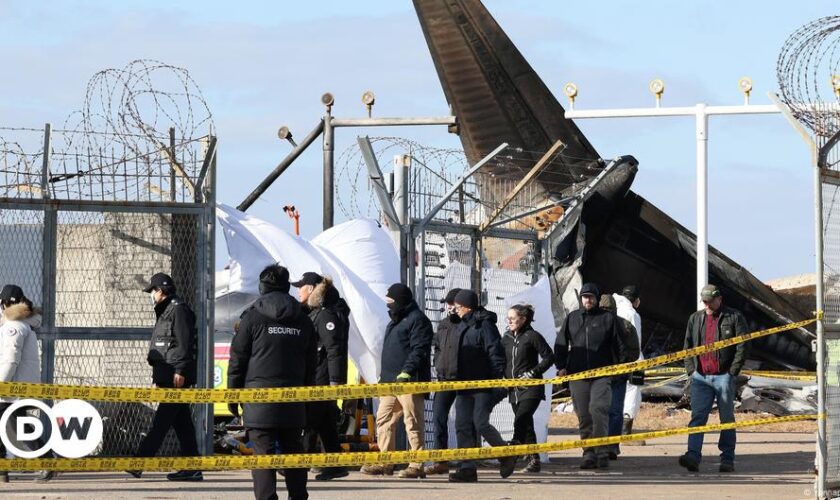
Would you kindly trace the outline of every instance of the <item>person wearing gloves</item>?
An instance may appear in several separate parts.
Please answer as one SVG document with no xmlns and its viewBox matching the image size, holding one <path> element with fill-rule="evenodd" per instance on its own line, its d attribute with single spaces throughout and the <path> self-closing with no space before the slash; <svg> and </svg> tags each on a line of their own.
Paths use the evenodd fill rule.
<svg viewBox="0 0 840 500">
<path fill-rule="evenodd" d="M 312 321 L 317 335 L 317 352 L 316 385 L 342 385 L 347 384 L 349 321 L 350 309 L 345 300 L 341 298 L 331 279 L 312 272 L 305 272 L 300 280 L 290 284 L 298 289 L 300 302 Z M 336 401 L 317 401 L 307 403 L 307 434 L 320 436 L 325 453 L 336 453 L 341 451 L 337 427 L 340 414 Z M 346 467 L 326 467 L 314 478 L 319 481 L 329 480 L 346 477 L 348 473 Z"/>
<path fill-rule="evenodd" d="M 20 382 L 41 383 L 40 358 L 36 334 L 33 330 L 41 326 L 41 315 L 19 286 L 10 284 L 4 286 L 0 294 L 0 309 L 2 309 L 2 326 L 0 326 L 0 382 Z M 11 416 L 6 432 L 11 440 L 18 441 L 16 419 L 24 413 L 19 413 Z M 0 397 L 0 416 L 17 398 Z M 37 483 L 51 480 L 56 474 L 51 471 L 42 471 L 36 478 Z M 24 441 L 19 441 L 21 445 L 33 451 L 40 448 L 40 444 Z M 9 482 L 8 472 L 0 472 L 0 482 Z M 0 442 L 0 457 L 5 458 L 7 449 Z"/>
<path fill-rule="evenodd" d="M 156 387 L 178 389 L 191 387 L 196 383 L 197 365 L 197 336 L 195 315 L 191 309 L 176 293 L 176 287 L 172 278 L 165 273 L 157 273 L 151 277 L 150 281 L 143 291 L 149 294 L 153 305 L 156 319 L 146 360 L 152 366 L 152 382 Z M 180 444 L 181 456 L 199 456 L 199 452 L 190 405 L 178 403 L 159 403 L 153 418 L 151 428 L 139 445 L 136 453 L 137 457 L 153 457 L 162 444 L 170 428 L 173 428 Z M 202 471 L 183 470 L 167 475 L 167 479 L 173 481 L 202 481 Z M 126 471 L 136 478 L 141 478 L 142 471 Z"/>
<path fill-rule="evenodd" d="M 290 286 L 288 269 L 279 265 L 272 265 L 265 268 L 259 275 L 260 298 L 241 317 L 239 329 L 232 340 L 228 370 L 228 387 L 232 389 L 241 388 L 265 388 L 311 386 L 315 384 L 317 345 L 316 334 L 311 320 L 298 301 L 289 294 Z M 284 403 L 245 403 L 242 420 L 257 455 L 273 454 L 279 451 L 284 454 L 303 453 L 302 431 L 306 424 L 306 404 L 301 402 Z M 257 500 L 274 500 L 278 498 L 276 490 L 277 475 L 273 469 L 252 470 L 254 492 Z M 304 500 L 308 498 L 306 468 L 285 469 L 285 482 L 289 500 Z M 239 416 L 239 403 L 227 405 L 234 416 Z"/>
<path fill-rule="evenodd" d="M 531 379 L 542 378 L 543 373 L 554 363 L 554 353 L 542 335 L 533 329 L 534 308 L 527 304 L 515 304 L 507 311 L 507 322 L 508 328 L 502 339 L 506 360 L 505 377 L 513 379 Z M 508 397 L 514 413 L 514 429 L 513 440 L 523 444 L 537 444 L 533 415 L 545 397 L 545 385 L 511 388 Z M 541 472 L 540 454 L 532 454 L 522 472 L 533 473 Z"/>
<path fill-rule="evenodd" d="M 411 290 L 403 284 L 397 283 L 390 286 L 386 294 L 386 302 L 391 320 L 386 328 L 382 351 L 380 383 L 405 382 L 425 382 L 431 379 L 430 352 L 433 334 L 432 324 L 415 302 Z M 376 415 L 377 443 L 380 451 L 394 451 L 396 427 L 399 418 L 403 419 L 411 450 L 421 450 L 425 448 L 424 416 L 424 394 L 405 394 L 381 397 Z M 393 465 L 371 464 L 362 467 L 361 472 L 371 475 L 393 475 Z M 402 478 L 426 478 L 422 463 L 412 463 L 398 475 Z"/>
<path fill-rule="evenodd" d="M 480 306 L 477 294 L 471 290 L 464 289 L 457 293 L 454 300 L 456 311 L 461 320 L 458 326 L 459 337 L 458 348 L 458 380 L 477 380 L 500 379 L 504 377 L 505 369 L 505 358 L 500 335 L 496 326 L 497 316 Z M 497 430 L 490 422 L 490 413 L 498 401 L 492 389 L 458 391 L 456 398 L 456 437 L 459 448 L 473 448 L 482 446 L 475 432 L 492 446 L 508 446 Z M 478 478 L 475 460 L 461 461 L 458 471 L 449 474 L 449 482 L 476 482 Z M 500 457 L 500 477 L 507 478 L 514 472 L 516 457 Z"/>
</svg>

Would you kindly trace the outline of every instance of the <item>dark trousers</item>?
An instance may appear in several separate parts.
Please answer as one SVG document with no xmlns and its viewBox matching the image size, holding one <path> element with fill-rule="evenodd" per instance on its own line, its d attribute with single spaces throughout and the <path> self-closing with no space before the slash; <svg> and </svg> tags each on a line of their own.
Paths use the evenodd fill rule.
<svg viewBox="0 0 840 500">
<path fill-rule="evenodd" d="M 319 436 L 323 445 L 325 452 L 330 453 L 336 453 L 341 451 L 340 443 L 338 433 L 338 421 L 340 413 L 335 401 L 319 401 L 315 402 L 306 403 L 307 415 L 307 437 L 304 441 L 308 443 L 315 441 L 315 435 Z M 319 453 L 320 450 L 316 450 L 309 447 L 308 452 L 315 453 Z M 310 435 L 313 439 L 308 439 Z"/>
<path fill-rule="evenodd" d="M 498 401 L 498 397 L 492 391 L 476 391 L 464 393 L 458 393 L 455 404 L 456 410 L 456 436 L 458 448 L 476 448 L 482 446 L 475 432 L 477 431 L 480 436 L 492 446 L 503 446 L 507 444 L 503 439 L 498 431 L 490 422 L 490 415 L 494 406 Z M 472 461 L 466 461 L 459 464 L 462 469 L 476 469 L 476 464 Z"/>
<path fill-rule="evenodd" d="M 612 399 L 610 377 L 602 377 L 591 379 L 570 381 L 569 386 L 575 411 L 579 421 L 579 430 L 581 439 L 604 437 L 608 435 L 608 417 Z M 609 451 L 608 447 L 600 446 L 596 447 L 584 448 L 584 456 L 602 458 L 606 458 Z"/>
<path fill-rule="evenodd" d="M 513 439 L 517 441 L 521 444 L 536 444 L 537 441 L 534 426 L 534 419 L 533 417 L 541 402 L 539 399 L 527 399 L 511 404 L 514 414 L 514 430 Z"/>
<path fill-rule="evenodd" d="M 175 403 L 160 403 L 154 415 L 151 428 L 146 436 L 141 442 L 135 455 L 139 457 L 148 457 L 155 456 L 163 442 L 170 428 L 173 428 L 180 444 L 181 456 L 198 456 L 199 454 L 196 438 L 195 429 L 191 413 L 191 408 L 189 404 Z"/>
<path fill-rule="evenodd" d="M 622 434 L 623 427 L 624 407 L 624 401 L 626 393 L 627 383 L 627 376 L 617 376 L 612 378 L 611 385 L 612 398 L 608 418 L 608 436 L 617 436 Z M 616 454 L 620 453 L 620 449 L 619 444 L 614 444 L 609 446 Z"/>
<path fill-rule="evenodd" d="M 456 399 L 456 391 L 446 391 L 444 392 L 435 392 L 433 402 L 434 426 L 434 433 L 435 449 L 447 449 L 449 441 L 448 426 L 448 422 L 450 410 Z"/>
<path fill-rule="evenodd" d="M 247 428 L 248 438 L 253 444 L 256 455 L 276 454 L 278 450 L 276 445 L 279 441 L 279 454 L 295 454 L 303 452 L 302 430 L 293 428 L 277 428 L 259 429 Z M 255 498 L 259 500 L 277 500 L 277 479 L 275 469 L 258 469 L 252 470 Z M 289 500 L 306 500 L 309 496 L 307 490 L 307 470 L 302 468 L 284 469 L 285 482 Z"/>
</svg>

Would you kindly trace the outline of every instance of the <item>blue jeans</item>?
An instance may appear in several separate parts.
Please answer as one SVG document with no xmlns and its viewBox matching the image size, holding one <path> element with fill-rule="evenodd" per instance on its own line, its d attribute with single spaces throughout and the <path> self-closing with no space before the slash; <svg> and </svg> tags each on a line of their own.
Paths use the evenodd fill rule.
<svg viewBox="0 0 840 500">
<path fill-rule="evenodd" d="M 702 375 L 695 371 L 691 377 L 691 403 L 692 413 L 689 427 L 706 426 L 715 399 L 717 399 L 718 409 L 721 423 L 730 423 L 735 421 L 734 410 L 735 384 L 735 377 L 729 374 L 711 375 Z M 734 463 L 736 442 L 736 430 L 721 430 L 718 445 L 720 452 L 721 462 Z M 687 455 L 691 456 L 699 462 L 701 460 L 704 437 L 703 433 L 689 434 Z"/>
<path fill-rule="evenodd" d="M 623 375 L 612 377 L 611 384 L 611 391 L 612 395 L 608 421 L 608 436 L 618 436 L 622 434 L 623 426 L 623 419 L 624 413 L 623 408 L 627 385 L 627 377 Z M 609 445 L 614 453 L 619 454 L 620 450 L 619 444 Z"/>
</svg>

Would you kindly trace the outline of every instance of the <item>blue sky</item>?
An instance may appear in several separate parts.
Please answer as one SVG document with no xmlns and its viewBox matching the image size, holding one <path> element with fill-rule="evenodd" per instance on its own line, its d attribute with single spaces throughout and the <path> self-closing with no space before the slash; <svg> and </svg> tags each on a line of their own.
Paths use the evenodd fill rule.
<svg viewBox="0 0 840 500">
<path fill-rule="evenodd" d="M 336 94 L 335 116 L 360 116 L 365 112 L 358 98 L 367 88 L 377 92 L 376 116 L 447 114 L 447 106 L 412 6 L 409 0 L 293 2 L 78 1 L 36 2 L 0 1 L 0 51 L 7 71 L 0 81 L 0 126 L 39 126 L 45 122 L 60 124 L 68 113 L 81 105 L 87 80 L 99 69 L 122 66 L 133 59 L 150 58 L 185 67 L 201 87 L 215 118 L 219 140 L 219 200 L 235 206 L 290 149 L 275 137 L 278 126 L 289 125 L 299 139 L 318 121 L 323 111 L 318 99 L 325 90 Z M 754 81 L 753 103 L 768 103 L 766 92 L 777 90 L 775 70 L 778 53 L 788 35 L 807 21 L 836 13 L 836 1 L 818 0 L 796 3 L 773 1 L 628 1 L 576 2 L 488 0 L 484 3 L 551 89 L 560 96 L 563 84 L 573 80 L 580 89 L 577 108 L 644 106 L 653 104 L 646 83 L 656 76 L 667 82 L 663 105 L 740 104 L 737 79 L 748 74 Z M 781 116 L 712 118 L 710 134 L 710 242 L 764 280 L 813 270 L 812 189 L 808 150 Z M 632 154 L 641 162 L 634 189 L 687 227 L 694 229 L 694 132 L 691 118 L 578 122 L 603 157 Z M 291 202 L 301 209 L 304 236 L 320 232 L 320 147 L 312 147 L 249 211 L 288 226 L 280 207 Z M 402 135 L 430 145 L 457 147 L 457 139 L 443 130 L 413 128 L 358 131 L 372 135 Z M 352 145 L 357 132 L 341 129 L 336 140 L 336 154 Z"/>
</svg>

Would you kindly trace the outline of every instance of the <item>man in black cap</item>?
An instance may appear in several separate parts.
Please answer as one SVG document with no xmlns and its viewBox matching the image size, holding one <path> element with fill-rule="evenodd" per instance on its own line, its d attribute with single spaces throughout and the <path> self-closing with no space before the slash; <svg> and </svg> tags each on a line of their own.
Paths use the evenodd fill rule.
<svg viewBox="0 0 840 500">
<path fill-rule="evenodd" d="M 433 334 L 433 329 L 430 321 L 415 302 L 411 290 L 405 285 L 398 283 L 390 286 L 386 294 L 386 301 L 391 319 L 386 329 L 382 351 L 380 383 L 403 382 L 425 382 L 431 379 L 430 351 Z M 411 450 L 421 450 L 425 448 L 424 420 L 424 406 L 425 396 L 421 394 L 406 394 L 394 396 L 384 396 L 380 398 L 376 418 L 378 446 L 381 452 L 393 451 L 395 447 L 395 432 L 399 418 L 403 419 Z M 410 463 L 398 476 L 402 478 L 425 478 L 423 463 Z M 393 465 L 372 464 L 363 466 L 361 472 L 371 475 L 393 475 Z"/>
<path fill-rule="evenodd" d="M 705 426 L 713 405 L 716 400 L 721 423 L 735 422 L 734 403 L 736 392 L 735 381 L 743 366 L 746 355 L 746 343 L 741 343 L 720 350 L 685 359 L 686 372 L 690 378 L 691 407 L 692 411 L 689 427 Z M 701 290 L 701 299 L 705 307 L 691 315 L 688 321 L 684 350 L 749 333 L 745 317 L 736 309 L 723 305 L 722 294 L 716 285 L 707 284 Z M 720 452 L 719 472 L 734 472 L 736 430 L 720 431 L 718 446 Z M 687 452 L 679 458 L 679 464 L 691 472 L 697 472 L 702 457 L 703 433 L 689 434 Z"/>
<path fill-rule="evenodd" d="M 634 354 L 624 340 L 624 334 L 616 316 L 598 307 L 600 291 L 596 284 L 587 283 L 582 286 L 580 293 L 581 308 L 568 313 L 556 340 L 555 347 L 556 364 L 559 376 L 617 364 L 626 359 L 632 359 L 638 356 L 638 347 Z M 583 380 L 571 381 L 569 385 L 575 411 L 579 420 L 580 439 L 604 437 L 608 435 L 608 416 L 612 400 L 611 377 L 605 376 Z M 609 468 L 608 447 L 585 448 L 580 468 L 584 469 Z"/>
<path fill-rule="evenodd" d="M 315 384 L 317 339 L 312 322 L 297 300 L 289 294 L 290 287 L 288 270 L 280 265 L 272 265 L 265 268 L 259 276 L 260 298 L 241 317 L 239 331 L 235 335 L 231 344 L 228 380 L 228 388 L 257 388 L 310 386 Z M 285 403 L 244 403 L 243 421 L 249 439 L 254 445 L 256 455 L 273 454 L 279 451 L 284 454 L 303 453 L 302 432 L 306 422 L 306 405 L 301 402 Z M 259 500 L 274 500 L 278 498 L 276 490 L 277 475 L 273 469 L 252 470 L 255 497 Z M 304 500 L 308 498 L 306 468 L 285 469 L 285 481 L 289 500 Z M 239 413 L 239 404 L 233 402 L 227 406 L 236 417 Z"/>
<path fill-rule="evenodd" d="M 457 313 L 461 320 L 457 327 L 459 336 L 458 341 L 457 368 L 458 380 L 482 380 L 503 378 L 505 369 L 505 353 L 497 326 L 497 315 L 480 306 L 477 294 L 471 290 L 458 291 L 454 299 Z M 503 446 L 508 445 L 497 430 L 490 422 L 490 414 L 493 408 L 500 400 L 493 389 L 458 391 L 456 399 L 456 435 L 459 448 L 472 448 L 481 446 L 476 433 L 492 446 Z M 476 462 L 471 460 L 461 462 L 457 471 L 449 475 L 449 482 L 477 482 Z M 515 467 L 516 457 L 501 457 L 499 473 L 501 477 L 506 478 L 512 474 Z M 504 397 L 508 392 L 503 389 L 498 392 Z"/>
<path fill-rule="evenodd" d="M 196 350 L 197 333 L 195 315 L 188 305 L 176 295 L 176 287 L 171 277 L 163 273 L 156 273 L 143 291 L 151 295 L 157 320 L 154 327 L 147 359 L 152 368 L 152 382 L 156 387 L 177 389 L 190 387 L 195 384 L 197 371 Z M 199 453 L 190 405 L 178 403 L 160 403 L 154 415 L 151 428 L 140 444 L 136 453 L 137 457 L 150 457 L 156 454 L 170 428 L 174 428 L 181 450 L 181 456 L 198 456 Z M 202 471 L 180 471 L 167 475 L 167 479 L 174 481 L 202 481 Z M 133 477 L 140 478 L 143 471 L 128 471 Z"/>
<path fill-rule="evenodd" d="M 349 322 L 350 309 L 345 300 L 341 298 L 331 279 L 312 272 L 306 272 L 299 281 L 291 283 L 298 291 L 300 302 L 312 321 L 317 335 L 317 363 L 315 385 L 342 385 L 347 383 Z M 326 453 L 336 453 L 341 451 L 337 427 L 340 414 L 336 401 L 319 401 L 307 403 L 307 438 L 304 442 L 314 442 L 319 435 Z M 346 477 L 348 473 L 345 467 L 326 467 L 314 478 L 320 481 Z"/>
<path fill-rule="evenodd" d="M 444 305 L 446 315 L 438 324 L 433 339 L 433 355 L 436 377 L 438 381 L 446 381 L 457 380 L 458 358 L 458 343 L 460 336 L 457 328 L 461 318 L 455 313 L 455 297 L 461 289 L 453 287 L 440 302 Z M 435 449 L 447 449 L 449 440 L 448 427 L 450 409 L 455 401 L 456 391 L 443 391 L 434 394 L 433 404 Z M 448 474 L 449 470 L 448 462 L 437 462 L 426 467 L 425 471 L 427 475 Z"/>
</svg>

